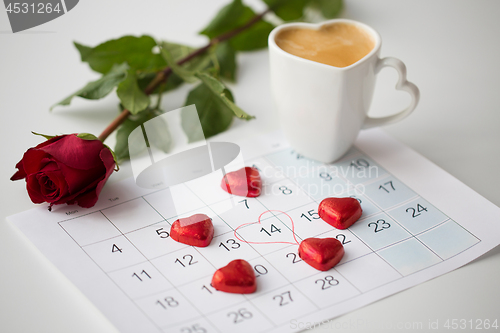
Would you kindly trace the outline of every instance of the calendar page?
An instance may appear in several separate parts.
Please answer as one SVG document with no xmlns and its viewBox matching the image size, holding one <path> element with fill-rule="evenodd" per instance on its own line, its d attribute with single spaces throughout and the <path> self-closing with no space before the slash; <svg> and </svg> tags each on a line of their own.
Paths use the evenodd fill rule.
<svg viewBox="0 0 500 333">
<path fill-rule="evenodd" d="M 499 244 L 500 209 L 424 158 L 377 129 L 361 133 L 354 147 L 338 163 L 324 164 L 306 159 L 289 148 L 279 132 L 238 143 L 246 165 L 258 168 L 263 180 L 262 194 L 256 198 L 231 196 L 220 188 L 221 171 L 163 190 L 147 190 L 137 187 L 132 178 L 105 187 L 96 206 L 88 209 L 71 206 L 56 206 L 51 213 L 43 206 L 8 218 L 111 320 L 121 332 L 160 332 L 201 333 L 224 332 L 294 332 L 310 327 L 460 267 Z M 235 259 L 245 259 L 253 267 L 257 278 L 257 291 L 252 294 L 230 294 L 215 290 L 210 284 L 214 272 Z M 345 254 L 341 262 L 329 271 L 318 271 L 301 260 L 297 252 L 299 242 L 310 237 L 333 237 L 343 243 Z M 204 248 L 188 246 L 170 239 L 170 226 L 175 220 L 201 212 L 211 217 L 216 232 L 211 244 Z M 361 218 L 347 230 L 337 230 L 320 219 L 317 206 L 326 197 L 348 197 L 359 199 L 363 212 Z"/>
</svg>

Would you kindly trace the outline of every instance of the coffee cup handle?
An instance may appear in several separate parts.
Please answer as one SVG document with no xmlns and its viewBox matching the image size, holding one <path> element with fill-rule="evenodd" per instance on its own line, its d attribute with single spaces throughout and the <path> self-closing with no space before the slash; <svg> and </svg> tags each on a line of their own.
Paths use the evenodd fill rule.
<svg viewBox="0 0 500 333">
<path fill-rule="evenodd" d="M 367 116 L 362 128 L 365 129 L 393 123 L 403 119 L 413 112 L 417 105 L 420 97 L 419 89 L 412 83 L 406 80 L 406 66 L 401 60 L 391 57 L 388 57 L 379 59 L 375 67 L 375 73 L 378 74 L 383 67 L 392 67 L 398 71 L 399 79 L 396 85 L 396 90 L 402 90 L 408 92 L 411 97 L 411 102 L 408 107 L 396 114 L 384 117 L 374 118 Z"/>
</svg>

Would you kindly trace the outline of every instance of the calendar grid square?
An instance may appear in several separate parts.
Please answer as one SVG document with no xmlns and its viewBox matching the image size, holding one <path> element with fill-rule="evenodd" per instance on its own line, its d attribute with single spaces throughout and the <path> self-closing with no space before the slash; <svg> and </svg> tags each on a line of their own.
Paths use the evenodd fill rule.
<svg viewBox="0 0 500 333">
<path fill-rule="evenodd" d="M 292 283 L 298 289 L 302 289 L 307 290 L 310 295 L 310 298 L 314 298 L 313 302 L 319 309 L 334 305 L 347 300 L 361 294 L 361 291 L 354 285 L 347 280 L 337 269 L 334 268 L 326 272 L 316 272 L 315 274 Z M 340 295 L 336 287 L 342 284 L 342 286 L 347 285 L 345 288 L 340 291 Z M 335 294 L 327 297 L 324 296 L 324 291 Z M 314 280 L 314 284 L 310 283 Z M 310 287 L 314 285 L 314 289 Z M 317 286 L 321 286 L 320 290 Z"/>
<path fill-rule="evenodd" d="M 204 203 L 206 207 L 210 209 L 211 210 L 213 214 L 217 215 L 230 229 L 234 231 L 232 227 L 223 219 L 217 214 L 216 213 L 206 202 L 204 202 L 202 198 L 197 195 L 195 191 L 190 187 L 187 188 L 194 194 L 194 195 L 200 199 L 200 201 Z"/>
</svg>

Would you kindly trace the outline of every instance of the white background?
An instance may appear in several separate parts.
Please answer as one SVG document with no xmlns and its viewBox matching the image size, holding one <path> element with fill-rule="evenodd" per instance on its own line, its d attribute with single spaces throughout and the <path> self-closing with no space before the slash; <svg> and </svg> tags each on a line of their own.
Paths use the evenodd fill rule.
<svg viewBox="0 0 500 333">
<path fill-rule="evenodd" d="M 149 34 L 155 38 L 201 46 L 207 41 L 197 34 L 227 0 L 148 0 L 138 1 L 82 0 L 74 9 L 56 20 L 20 33 L 12 35 L 5 10 L 0 8 L 0 131 L 2 150 L 0 199 L 2 220 L 0 224 L 0 332 L 114 332 L 115 328 L 103 316 L 24 236 L 5 221 L 5 217 L 33 207 L 27 195 L 24 181 L 12 182 L 8 180 L 15 171 L 14 167 L 26 149 L 42 141 L 29 131 L 50 134 L 89 132 L 97 135 L 117 114 L 117 100 L 114 95 L 97 102 L 77 100 L 69 107 L 47 111 L 51 105 L 97 77 L 81 60 L 71 41 L 93 46 L 105 40 L 128 34 L 136 35 Z M 383 39 L 382 56 L 394 56 L 404 61 L 408 68 L 408 78 L 421 89 L 421 101 L 414 114 L 400 123 L 385 127 L 386 131 L 434 162 L 495 204 L 500 206 L 500 68 L 498 56 L 500 52 L 500 2 L 493 0 L 412 0 L 345 0 L 346 6 L 342 16 L 367 23 L 379 31 Z M 499 319 L 500 248 L 496 249 L 460 269 L 338 318 L 315 332 L 385 332 L 405 324 L 422 323 L 425 331 L 429 323 L 438 320 L 441 330 L 446 319 Z M 248 123 L 236 121 L 231 130 L 234 135 L 256 135 L 279 127 L 269 90 L 267 50 L 239 55 L 239 83 L 232 88 L 238 105 L 258 118 Z M 409 99 L 404 93 L 395 93 L 393 87 L 397 79 L 396 72 L 388 68 L 379 75 L 372 112 L 375 116 L 388 114 L 404 107 Z M 164 97 L 163 108 L 169 110 L 182 106 L 189 86 Z M 120 172 L 113 174 L 109 183 L 132 176 L 126 164 Z M 258 11 L 264 5 L 256 0 L 245 0 Z M 114 146 L 114 136 L 105 143 Z M 481 212 L 477 212 L 478 223 L 481 223 Z"/>
</svg>

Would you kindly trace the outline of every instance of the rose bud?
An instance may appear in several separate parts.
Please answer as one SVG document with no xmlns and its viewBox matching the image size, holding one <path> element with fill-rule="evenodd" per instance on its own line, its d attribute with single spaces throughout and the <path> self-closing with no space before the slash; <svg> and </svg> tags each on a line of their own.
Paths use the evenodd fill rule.
<svg viewBox="0 0 500 333">
<path fill-rule="evenodd" d="M 28 193 L 33 203 L 41 203 L 46 202 L 50 204 L 49 211 L 53 205 L 64 204 L 77 204 L 82 207 L 87 208 L 94 206 L 97 200 L 102 188 L 114 169 L 115 163 L 112 151 L 93 135 L 89 134 L 71 134 L 52 137 L 45 136 L 48 140 L 26 151 L 23 157 L 16 166 L 19 170 L 12 176 L 10 180 L 26 179 Z"/>
</svg>

